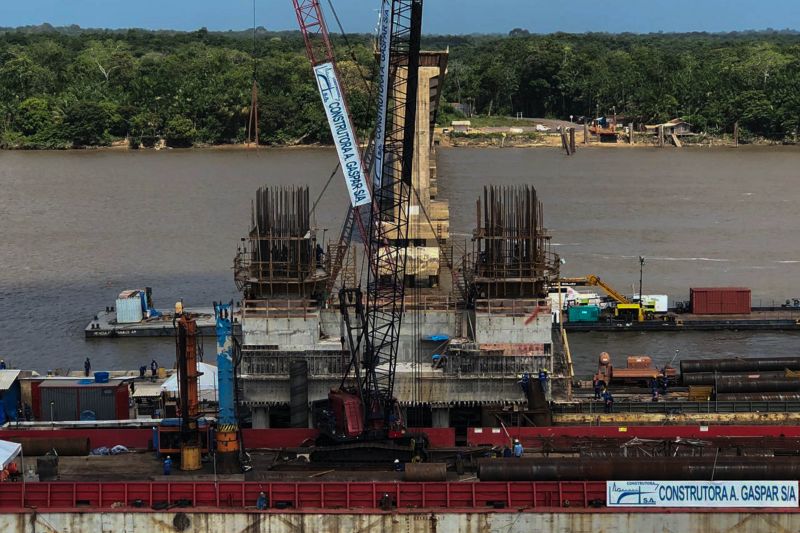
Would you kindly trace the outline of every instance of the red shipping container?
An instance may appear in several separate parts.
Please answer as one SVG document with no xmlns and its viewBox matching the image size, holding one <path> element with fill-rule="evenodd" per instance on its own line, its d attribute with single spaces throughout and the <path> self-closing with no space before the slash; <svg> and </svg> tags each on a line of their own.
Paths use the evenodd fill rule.
<svg viewBox="0 0 800 533">
<path fill-rule="evenodd" d="M 690 296 L 692 313 L 703 315 L 726 314 L 751 314 L 751 290 L 747 288 L 729 287 L 721 287 L 719 288 L 690 288 Z"/>
</svg>

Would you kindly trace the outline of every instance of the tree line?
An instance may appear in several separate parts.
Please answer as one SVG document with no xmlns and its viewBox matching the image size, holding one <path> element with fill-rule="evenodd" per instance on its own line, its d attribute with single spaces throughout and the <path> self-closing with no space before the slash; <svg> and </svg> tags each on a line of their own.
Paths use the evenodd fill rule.
<svg viewBox="0 0 800 533">
<path fill-rule="evenodd" d="M 330 136 L 299 32 L 256 32 L 255 46 L 245 32 L 207 32 L 91 31 L 68 29 L 0 30 L 0 146 L 20 148 L 60 148 L 103 145 L 125 139 L 134 147 L 153 145 L 163 139 L 171 146 L 238 143 L 245 140 L 253 79 L 259 86 L 259 131 L 262 144 L 330 143 Z M 564 118 L 617 113 L 636 123 L 655 123 L 678 117 L 688 120 L 697 130 L 715 134 L 729 132 L 737 121 L 743 132 L 778 140 L 794 140 L 800 121 L 800 35 L 786 31 L 736 34 L 583 34 L 530 35 L 522 29 L 505 36 L 427 36 L 423 44 L 426 49 L 451 49 L 444 95 L 445 101 L 467 103 L 480 115 Z M 370 35 L 337 36 L 334 40 L 356 127 L 363 133 L 372 126 L 375 61 Z M 458 115 L 453 107 L 443 106 L 442 124 Z"/>
</svg>

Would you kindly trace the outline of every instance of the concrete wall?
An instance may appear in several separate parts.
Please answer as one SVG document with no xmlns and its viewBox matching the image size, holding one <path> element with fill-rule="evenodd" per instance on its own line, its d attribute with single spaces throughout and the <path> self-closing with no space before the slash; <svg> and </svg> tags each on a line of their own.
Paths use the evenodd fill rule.
<svg viewBox="0 0 800 533">
<path fill-rule="evenodd" d="M 329 349 L 331 340 L 338 341 L 342 335 L 342 324 L 341 315 L 338 309 L 325 309 L 309 318 L 248 318 L 242 325 L 244 345 L 277 345 L 282 350 L 313 350 L 319 348 L 321 343 L 321 334 L 328 337 L 325 344 Z M 398 351 L 398 362 L 411 362 L 413 358 L 413 348 L 417 339 L 433 335 L 443 334 L 453 337 L 456 332 L 457 321 L 461 319 L 461 313 L 454 311 L 419 311 L 419 322 L 415 328 L 413 312 L 406 312 L 401 327 L 400 343 Z M 424 355 L 431 355 L 437 344 L 423 343 L 421 347 Z"/>
<path fill-rule="evenodd" d="M 524 344 L 528 343 L 543 344 L 552 344 L 552 314 L 546 313 L 540 313 L 530 324 L 524 325 L 527 317 L 521 316 L 517 317 L 485 313 L 475 313 L 475 330 L 476 342 L 480 344 L 492 344 L 499 343 Z"/>
<path fill-rule="evenodd" d="M 410 533 L 506 533 L 539 531 L 581 533 L 614 533 L 631 531 L 673 533 L 750 533 L 772 531 L 798 531 L 800 527 L 800 513 L 682 512 L 658 513 L 592 512 L 532 513 L 432 513 L 342 514 L 229 513 L 209 513 L 113 512 L 103 513 L 33 513 L 0 515 L 0 531 L 23 533 L 55 532 L 64 533 L 149 533 L 172 532 L 195 533 L 292 533 L 306 531 L 317 533 L 339 533 L 355 531 Z"/>
<path fill-rule="evenodd" d="M 316 345 L 320 338 L 320 320 L 319 313 L 315 313 L 308 318 L 253 318 L 249 317 L 242 323 L 243 341 L 244 345 L 277 345 L 287 350 L 296 347 L 306 348 Z M 341 336 L 336 334 L 337 339 Z"/>
<path fill-rule="evenodd" d="M 457 329 L 457 321 L 461 321 L 462 313 L 454 310 L 450 311 L 419 311 L 419 321 L 415 328 L 414 313 L 406 312 L 401 323 L 400 336 L 398 350 L 398 362 L 413 362 L 413 348 L 418 339 L 434 335 L 444 334 L 451 337 L 455 336 Z M 338 309 L 326 309 L 321 312 L 321 329 L 323 333 L 335 339 L 341 337 L 341 315 Z M 432 355 L 439 343 L 423 342 L 419 345 L 423 357 Z"/>
</svg>

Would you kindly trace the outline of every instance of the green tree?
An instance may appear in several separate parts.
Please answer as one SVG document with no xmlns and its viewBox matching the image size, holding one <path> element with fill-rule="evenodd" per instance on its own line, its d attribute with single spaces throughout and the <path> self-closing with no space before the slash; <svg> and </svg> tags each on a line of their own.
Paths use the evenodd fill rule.
<svg viewBox="0 0 800 533">
<path fill-rule="evenodd" d="M 106 107 L 98 103 L 89 101 L 76 101 L 67 106 L 64 113 L 63 130 L 67 138 L 71 140 L 75 147 L 108 145 L 110 138 L 107 131 L 111 118 Z"/>
<path fill-rule="evenodd" d="M 191 120 L 182 116 L 175 116 L 166 123 L 165 130 L 165 139 L 167 146 L 178 148 L 192 147 L 197 133 Z"/>
</svg>

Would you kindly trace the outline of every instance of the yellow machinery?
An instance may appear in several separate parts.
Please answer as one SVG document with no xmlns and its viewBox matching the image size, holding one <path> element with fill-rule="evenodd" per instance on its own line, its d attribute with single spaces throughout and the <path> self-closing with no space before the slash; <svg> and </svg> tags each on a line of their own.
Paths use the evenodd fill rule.
<svg viewBox="0 0 800 533">
<path fill-rule="evenodd" d="M 601 288 L 613 299 L 617 302 L 615 310 L 615 317 L 631 321 L 636 321 L 640 322 L 654 318 L 655 312 L 655 304 L 647 304 L 643 305 L 638 302 L 632 302 L 622 294 L 595 275 L 589 275 L 589 276 L 573 278 L 562 278 L 558 280 L 558 284 L 581 285 L 597 286 Z"/>
</svg>

